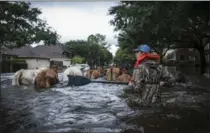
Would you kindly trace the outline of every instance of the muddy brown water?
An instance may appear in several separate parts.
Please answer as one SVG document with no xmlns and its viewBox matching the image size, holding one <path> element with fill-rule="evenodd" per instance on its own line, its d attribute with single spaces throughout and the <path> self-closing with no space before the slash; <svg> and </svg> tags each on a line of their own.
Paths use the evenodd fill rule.
<svg viewBox="0 0 210 133">
<path fill-rule="evenodd" d="M 53 88 L 43 91 L 36 91 L 33 86 L 26 88 L 22 86 L 20 87 L 15 87 L 11 86 L 12 73 L 2 74 L 1 81 L 1 132 L 6 133 L 53 132 L 107 132 L 142 133 L 140 132 L 149 133 L 209 133 L 210 121 L 209 105 L 210 101 L 210 92 L 208 91 L 209 79 L 203 76 L 201 78 L 194 74 L 194 76 L 189 76 L 193 83 L 189 85 L 185 84 L 180 84 L 176 86 L 170 87 L 167 86 L 162 88 L 162 103 L 164 104 L 148 107 L 140 107 L 129 102 L 128 98 L 123 98 L 124 91 L 123 90 L 126 86 L 122 85 L 100 84 L 94 83 L 79 87 Z M 178 68 L 170 68 L 171 70 L 176 72 Z"/>
</svg>

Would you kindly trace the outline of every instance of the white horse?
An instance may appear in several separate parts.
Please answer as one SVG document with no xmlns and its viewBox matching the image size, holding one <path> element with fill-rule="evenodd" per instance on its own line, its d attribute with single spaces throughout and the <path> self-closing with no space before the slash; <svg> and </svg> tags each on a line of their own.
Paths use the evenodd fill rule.
<svg viewBox="0 0 210 133">
<path fill-rule="evenodd" d="M 83 76 L 83 73 L 80 66 L 71 66 L 67 68 L 63 73 L 65 75 L 70 75 L 77 76 L 75 75 L 79 76 Z"/>
<path fill-rule="evenodd" d="M 69 67 L 63 72 L 62 80 L 61 83 L 68 82 L 68 78 L 67 75 L 80 76 L 85 76 L 85 75 L 90 68 L 88 67 L 90 66 L 83 66 L 77 65 L 73 65 Z"/>
<path fill-rule="evenodd" d="M 40 71 L 47 69 L 45 68 L 42 68 L 38 69 L 27 69 L 29 70 L 22 69 L 16 72 L 13 77 L 12 81 L 12 85 L 15 86 L 20 86 L 21 84 L 26 85 L 33 85 L 35 80 L 35 78 L 39 72 L 42 72 Z"/>
</svg>

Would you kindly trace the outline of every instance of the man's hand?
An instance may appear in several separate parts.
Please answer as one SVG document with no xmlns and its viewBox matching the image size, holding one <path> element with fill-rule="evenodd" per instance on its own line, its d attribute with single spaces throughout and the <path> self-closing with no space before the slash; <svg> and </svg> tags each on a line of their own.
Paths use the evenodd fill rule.
<svg viewBox="0 0 210 133">
<path fill-rule="evenodd" d="M 134 88 L 134 78 L 132 77 L 128 84 L 129 87 Z"/>
<path fill-rule="evenodd" d="M 129 87 L 133 87 L 133 82 L 129 81 L 128 85 Z"/>
</svg>

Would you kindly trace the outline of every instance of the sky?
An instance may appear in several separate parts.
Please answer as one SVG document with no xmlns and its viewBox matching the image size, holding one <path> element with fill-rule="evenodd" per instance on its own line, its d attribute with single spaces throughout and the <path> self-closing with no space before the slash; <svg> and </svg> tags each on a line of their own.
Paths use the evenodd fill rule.
<svg viewBox="0 0 210 133">
<path fill-rule="evenodd" d="M 39 17 L 45 20 L 46 20 L 50 27 L 51 26 L 60 36 L 60 41 L 63 43 L 67 41 L 72 40 L 82 39 L 86 40 L 89 35 L 99 33 L 105 35 L 106 35 L 106 40 L 111 46 L 110 51 L 114 56 L 117 49 L 117 40 L 115 37 L 117 34 L 117 32 L 114 32 L 114 27 L 109 24 L 109 21 L 114 17 L 109 15 L 108 14 L 108 9 L 112 6 L 116 4 L 116 2 L 32 2 L 32 6 L 41 9 L 42 13 Z"/>
</svg>

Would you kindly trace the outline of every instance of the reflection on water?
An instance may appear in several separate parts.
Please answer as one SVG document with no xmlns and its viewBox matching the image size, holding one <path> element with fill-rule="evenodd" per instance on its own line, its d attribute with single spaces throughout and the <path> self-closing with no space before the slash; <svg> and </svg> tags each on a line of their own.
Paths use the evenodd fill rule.
<svg viewBox="0 0 210 133">
<path fill-rule="evenodd" d="M 123 127 L 124 123 L 120 122 L 119 119 L 125 117 L 133 112 L 127 105 L 125 101 L 117 97 L 123 93 L 122 88 L 124 86 L 106 84 L 106 85 L 99 84 L 95 83 L 80 87 L 53 88 L 42 92 L 38 92 L 34 90 L 33 86 L 26 89 L 23 87 L 10 87 L 11 79 L 7 85 L 5 82 L 2 89 L 2 103 L 4 119 L 3 120 L 4 124 L 3 128 L 5 132 L 37 132 L 35 131 L 44 132 L 54 132 L 77 131 L 100 132 L 119 132 Z M 11 78 L 9 74 L 7 77 Z"/>
<path fill-rule="evenodd" d="M 19 87 L 12 87 L 11 84 L 12 74 L 5 74 L 1 76 L 1 87 L 2 85 L 1 94 L 1 109 L 3 118 L 2 120 L 3 124 L 0 132 L 5 133 L 13 132 L 11 133 L 46 132 L 119 132 L 124 131 L 124 133 L 128 132 L 163 133 L 198 133 L 205 130 L 209 123 L 209 111 L 208 109 L 210 101 L 210 92 L 195 88 L 188 88 L 184 86 L 165 88 L 162 94 L 162 100 L 167 104 L 167 109 L 161 107 L 157 108 L 146 108 L 138 107 L 138 110 L 129 106 L 124 98 L 120 97 L 123 92 L 123 88 L 126 86 L 106 84 L 100 84 L 94 83 L 79 87 L 53 88 L 45 91 L 39 92 L 36 91 L 33 86 L 25 88 L 23 86 Z M 196 84 L 207 86 L 207 89 L 210 82 L 203 77 L 200 77 L 196 74 L 199 69 L 193 68 L 183 68 L 169 67 L 169 71 L 173 73 L 180 71 L 184 73 Z M 177 105 L 177 106 L 170 107 L 174 101 Z M 62 77 L 60 73 L 58 77 Z M 206 70 L 209 74 L 209 69 Z"/>
</svg>

